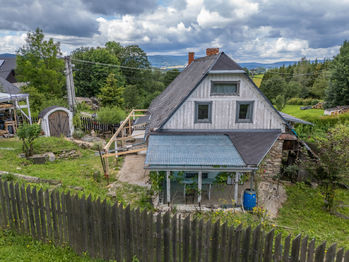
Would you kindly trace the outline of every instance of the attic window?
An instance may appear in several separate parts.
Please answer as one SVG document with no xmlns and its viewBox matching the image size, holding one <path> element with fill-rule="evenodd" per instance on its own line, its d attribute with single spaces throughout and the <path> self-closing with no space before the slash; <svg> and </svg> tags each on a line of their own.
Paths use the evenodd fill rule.
<svg viewBox="0 0 349 262">
<path fill-rule="evenodd" d="M 212 103 L 213 102 L 195 102 L 195 123 L 211 123 Z"/>
<path fill-rule="evenodd" d="M 236 112 L 236 122 L 239 123 L 252 123 L 253 121 L 253 111 L 254 101 L 237 101 Z"/>
<path fill-rule="evenodd" d="M 237 81 L 212 81 L 211 84 L 211 95 L 239 95 L 239 84 L 241 84 Z"/>
</svg>

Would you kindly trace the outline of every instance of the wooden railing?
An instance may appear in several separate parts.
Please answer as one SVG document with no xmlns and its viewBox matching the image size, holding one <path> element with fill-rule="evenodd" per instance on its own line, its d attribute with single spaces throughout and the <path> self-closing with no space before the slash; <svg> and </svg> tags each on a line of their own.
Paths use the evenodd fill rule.
<svg viewBox="0 0 349 262">
<path fill-rule="evenodd" d="M 133 109 L 119 127 L 108 142 L 104 148 L 104 152 L 103 157 L 105 162 L 104 167 L 105 167 L 104 172 L 106 177 L 110 176 L 109 175 L 108 157 L 113 157 L 111 156 L 117 157 L 120 155 L 131 154 L 129 153 L 134 153 L 146 150 L 146 147 L 139 148 L 123 152 L 117 152 L 117 144 L 120 140 L 123 147 L 125 143 L 128 140 L 135 139 L 132 135 L 133 128 L 133 122 L 137 117 L 141 117 L 144 116 L 147 111 L 146 109 Z M 110 153 L 110 148 L 113 142 L 115 143 L 115 153 Z"/>
</svg>

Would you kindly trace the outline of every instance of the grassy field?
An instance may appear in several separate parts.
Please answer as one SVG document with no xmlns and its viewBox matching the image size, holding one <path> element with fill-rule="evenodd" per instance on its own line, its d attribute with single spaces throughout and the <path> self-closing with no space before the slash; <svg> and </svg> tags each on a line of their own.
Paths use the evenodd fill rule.
<svg viewBox="0 0 349 262">
<path fill-rule="evenodd" d="M 322 109 L 314 109 L 302 110 L 299 108 L 303 106 L 299 105 L 287 105 L 283 108 L 282 112 L 284 112 L 285 113 L 301 119 L 308 117 L 320 117 L 324 115 L 324 110 Z"/>
<path fill-rule="evenodd" d="M 259 75 L 254 75 L 253 80 L 255 84 L 259 87 L 260 87 L 263 77 L 263 74 L 257 74 Z"/>
<path fill-rule="evenodd" d="M 50 151 L 56 153 L 62 152 L 63 150 L 68 151 L 74 149 L 80 154 L 80 157 L 71 159 L 57 159 L 56 161 L 43 164 L 33 164 L 29 161 L 18 156 L 21 152 L 21 143 L 17 138 L 9 139 L 0 139 L 0 171 L 5 171 L 47 179 L 60 181 L 61 185 L 57 190 L 64 191 L 71 191 L 80 195 L 85 194 L 86 196 L 91 194 L 93 199 L 98 198 L 121 202 L 125 204 L 129 203 L 136 206 L 141 205 L 145 201 L 147 190 L 142 187 L 121 183 L 115 198 L 107 196 L 108 188 L 108 184 L 103 175 L 103 171 L 99 156 L 95 156 L 95 151 L 83 149 L 72 143 L 61 138 L 50 137 L 52 138 L 40 137 L 35 143 L 35 153 L 41 153 Z M 114 159 L 109 161 L 111 174 L 110 175 L 110 183 L 116 182 L 116 174 L 123 158 L 119 158 L 120 164 L 117 166 Z M 52 187 L 49 184 L 43 183 L 39 185 L 35 184 L 46 189 Z"/>
<path fill-rule="evenodd" d="M 59 247 L 52 244 L 47 243 L 43 243 L 39 241 L 32 240 L 32 238 L 27 236 L 20 235 L 9 230 L 0 230 L 0 261 L 13 262 L 11 261 L 33 262 L 37 262 L 46 261 L 51 262 L 62 261 L 70 261 L 74 262 L 85 261 L 102 261 L 98 260 L 92 259 L 86 256 L 79 256 L 68 247 Z"/>
</svg>

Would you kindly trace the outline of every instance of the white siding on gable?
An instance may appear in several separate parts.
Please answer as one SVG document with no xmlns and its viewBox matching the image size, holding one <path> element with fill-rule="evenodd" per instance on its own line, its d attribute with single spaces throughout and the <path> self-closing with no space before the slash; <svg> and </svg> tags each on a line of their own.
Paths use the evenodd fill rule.
<svg viewBox="0 0 349 262">
<path fill-rule="evenodd" d="M 281 118 L 257 90 L 244 74 L 209 74 L 168 120 L 163 127 L 165 129 L 245 129 L 280 129 L 284 131 L 285 127 Z M 211 81 L 240 81 L 240 86 L 239 95 L 235 96 L 211 96 Z M 236 123 L 236 101 L 254 101 L 253 116 L 253 123 Z M 212 101 L 212 123 L 195 123 L 195 101 Z"/>
</svg>

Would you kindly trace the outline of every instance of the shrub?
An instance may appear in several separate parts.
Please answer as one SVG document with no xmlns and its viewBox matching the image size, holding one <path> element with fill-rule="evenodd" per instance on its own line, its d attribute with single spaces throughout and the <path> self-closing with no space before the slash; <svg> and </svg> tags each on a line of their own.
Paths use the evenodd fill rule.
<svg viewBox="0 0 349 262">
<path fill-rule="evenodd" d="M 294 105 L 315 105 L 319 102 L 321 102 L 321 100 L 312 98 L 299 98 L 295 97 L 290 99 L 287 101 L 287 104 Z"/>
<path fill-rule="evenodd" d="M 121 108 L 115 107 L 103 107 L 99 109 L 97 113 L 97 120 L 101 122 L 101 123 L 110 124 L 116 124 L 123 120 L 126 116 L 126 114 Z"/>
<path fill-rule="evenodd" d="M 25 154 L 26 157 L 32 156 L 33 154 L 33 144 L 34 140 L 38 138 L 40 134 L 41 130 L 41 129 L 40 125 L 36 124 L 28 125 L 29 124 L 24 124 L 23 126 L 19 128 L 17 132 L 17 136 L 23 141 L 23 145 L 22 149 Z"/>
<path fill-rule="evenodd" d="M 82 131 L 84 130 L 79 129 L 75 129 L 74 132 L 73 137 L 77 139 L 80 139 L 86 134 Z"/>
</svg>

